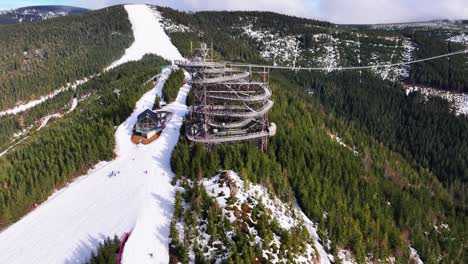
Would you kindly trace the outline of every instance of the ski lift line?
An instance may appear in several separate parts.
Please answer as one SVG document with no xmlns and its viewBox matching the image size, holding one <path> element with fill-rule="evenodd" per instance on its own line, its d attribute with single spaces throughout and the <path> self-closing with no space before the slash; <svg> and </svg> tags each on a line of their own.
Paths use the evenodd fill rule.
<svg viewBox="0 0 468 264">
<path fill-rule="evenodd" d="M 445 54 L 416 60 L 405 62 L 396 63 L 388 64 L 383 64 L 363 66 L 336 67 L 301 67 L 279 66 L 266 65 L 254 64 L 245 64 L 232 62 L 228 62 L 225 64 L 234 67 L 253 67 L 273 69 L 301 70 L 310 70 L 308 71 L 317 70 L 326 70 L 330 71 L 337 70 L 357 70 L 370 69 L 399 66 L 414 64 L 418 63 L 437 59 L 447 57 L 468 53 L 468 49 L 464 50 Z"/>
</svg>

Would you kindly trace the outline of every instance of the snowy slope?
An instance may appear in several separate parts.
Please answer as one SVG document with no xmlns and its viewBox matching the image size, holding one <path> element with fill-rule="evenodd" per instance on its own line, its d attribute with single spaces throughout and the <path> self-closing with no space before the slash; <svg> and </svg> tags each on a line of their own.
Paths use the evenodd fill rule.
<svg viewBox="0 0 468 264">
<path fill-rule="evenodd" d="M 125 53 L 123 57 L 109 66 L 108 70 L 126 62 L 142 59 L 141 58 L 146 54 L 156 54 L 170 61 L 183 58 L 175 46 L 173 46 L 169 38 L 164 31 L 160 22 L 161 20 L 161 16 L 159 12 L 153 10 L 146 5 L 125 5 L 126 10 L 133 29 L 135 42 L 125 51 Z"/>
<path fill-rule="evenodd" d="M 178 142 L 179 134 L 183 119 L 188 111 L 185 102 L 189 89 L 189 85 L 184 85 L 179 92 L 176 101 L 163 108 L 173 112 L 173 116 L 158 140 L 154 143 L 147 146 L 141 146 L 139 151 L 143 152 L 139 157 L 146 154 L 147 162 L 145 163 L 148 168 L 148 174 L 152 175 L 146 182 L 145 187 L 141 193 L 141 205 L 136 224 L 129 239 L 125 247 L 122 263 L 130 264 L 137 263 L 141 264 L 148 263 L 169 263 L 169 235 L 170 223 L 172 218 L 175 189 L 171 184 L 173 173 L 170 166 L 170 159 L 172 150 Z M 155 258 L 151 257 L 151 253 Z"/>
<path fill-rule="evenodd" d="M 202 183 L 206 189 L 208 195 L 215 199 L 222 209 L 223 214 L 232 222 L 238 221 L 233 211 L 232 207 L 242 208 L 243 203 L 247 203 L 251 208 L 256 207 L 260 204 L 272 212 L 272 218 L 278 221 L 280 227 L 289 231 L 294 228 L 305 225 L 313 241 L 313 245 L 306 242 L 306 250 L 295 256 L 295 263 L 310 263 L 313 261 L 323 264 L 327 264 L 331 263 L 329 258 L 334 256 L 327 254 L 321 243 L 317 231 L 316 225 L 305 215 L 297 204 L 291 208 L 280 200 L 272 195 L 264 186 L 252 184 L 247 184 L 233 171 L 227 171 L 226 176 L 216 175 L 210 179 L 204 178 Z M 268 250 L 264 250 L 262 255 L 272 263 L 284 263 L 284 257 L 275 252 Z M 199 246 L 207 245 L 210 238 L 208 234 L 202 232 L 197 239 Z M 254 223 L 249 228 L 249 232 L 256 235 L 255 242 L 263 241 L 259 236 Z M 277 248 L 281 248 L 281 238 L 275 235 L 270 245 L 276 244 Z M 227 198 L 233 196 L 235 201 L 233 205 L 227 206 Z M 209 258 L 215 248 L 211 248 L 206 254 L 205 258 Z M 223 177 L 227 177 L 228 184 L 221 184 L 227 179 L 219 180 Z M 230 185 L 236 185 L 234 193 Z M 316 259 L 310 256 L 318 256 Z"/>
<path fill-rule="evenodd" d="M 185 108 L 180 104 L 166 106 L 168 108 L 178 110 L 176 117 L 171 120 L 159 139 L 152 144 L 145 146 L 132 146 L 125 149 L 126 154 L 110 162 L 102 162 L 86 176 L 81 177 L 70 185 L 51 196 L 48 201 L 6 230 L 0 234 L 0 263 L 83 263 L 91 253 L 91 249 L 96 248 L 99 242 L 108 236 L 119 235 L 132 229 L 137 221 L 138 216 L 143 209 L 143 200 L 146 196 L 148 189 L 155 181 L 161 183 L 160 172 L 165 171 L 167 183 L 170 187 L 170 168 L 165 159 L 159 160 L 159 157 L 169 157 L 173 147 L 179 136 L 179 130 L 174 128 L 180 127 L 181 120 L 180 116 L 185 113 Z M 138 114 L 145 110 L 149 102 L 154 102 L 157 91 L 161 89 L 167 74 L 164 74 L 156 87 L 144 95 L 137 104 L 135 111 L 119 128 L 116 134 L 118 141 L 129 140 L 132 127 Z M 156 204 L 161 211 L 172 207 L 172 191 L 165 189 L 166 185 L 159 184 L 160 190 L 153 190 L 155 194 L 160 195 L 166 204 Z M 179 95 L 180 101 L 185 98 L 188 88 L 184 87 L 183 91 Z M 109 177 L 111 171 L 120 172 L 117 176 Z"/>
<path fill-rule="evenodd" d="M 183 103 L 186 97 L 189 87 L 185 85 L 180 91 L 176 102 L 165 107 L 165 109 L 174 111 L 175 115 L 168 123 L 160 138 L 149 145 L 137 146 L 129 143 L 132 128 L 136 120 L 136 116 L 154 103 L 156 95 L 160 93 L 169 72 L 165 71 L 161 76 L 157 85 L 143 96 L 137 103 L 133 114 L 117 128 L 116 137 L 118 158 L 112 161 L 99 163 L 96 168 L 59 191 L 55 192 L 46 202 L 0 234 L 0 263 L 18 264 L 29 263 L 83 263 L 104 239 L 115 234 L 120 235 L 135 228 L 128 242 L 124 256 L 125 263 L 146 263 L 141 258 L 147 256 L 146 249 L 138 241 L 153 248 L 155 254 L 161 250 L 163 254 L 167 254 L 169 227 L 170 215 L 173 205 L 173 188 L 170 184 L 171 173 L 169 163 L 171 152 L 179 137 L 179 130 L 186 107 Z M 176 58 L 174 52 L 175 48 L 166 34 L 154 42 L 154 36 L 149 35 L 146 42 L 156 43 L 158 54 L 166 58 Z M 159 236 L 152 236 L 146 232 L 155 229 Z M 167 264 L 167 258 L 157 258 Z M 109 177 L 112 172 L 120 172 L 115 176 Z M 134 26 L 134 31 L 141 31 L 141 29 Z M 158 31 L 158 28 L 150 27 L 151 30 Z M 138 23 L 137 27 L 147 27 Z"/>
</svg>

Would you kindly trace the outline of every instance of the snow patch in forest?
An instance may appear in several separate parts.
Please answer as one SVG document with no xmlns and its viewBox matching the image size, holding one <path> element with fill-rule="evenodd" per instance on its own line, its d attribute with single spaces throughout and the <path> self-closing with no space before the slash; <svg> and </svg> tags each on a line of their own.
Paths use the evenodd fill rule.
<svg viewBox="0 0 468 264">
<path fill-rule="evenodd" d="M 281 65 L 294 66 L 300 52 L 299 45 L 298 36 L 280 36 L 280 34 L 271 32 L 267 30 L 255 30 L 252 24 L 247 25 L 239 28 L 243 31 L 243 34 L 249 37 L 253 40 L 259 45 L 260 49 L 260 54 L 262 58 L 270 60 L 276 65 L 280 64 Z"/>
<path fill-rule="evenodd" d="M 178 24 L 173 21 L 167 17 L 161 16 L 161 23 L 165 31 L 169 33 L 175 33 L 179 32 L 184 33 L 189 32 L 193 32 L 189 27 L 182 24 Z M 155 12 L 159 12 L 157 10 L 157 7 L 151 6 L 151 10 L 152 8 Z"/>
<path fill-rule="evenodd" d="M 146 54 L 155 54 L 162 57 L 167 60 L 172 61 L 184 58 L 172 43 L 169 37 L 165 32 L 161 23 L 162 17 L 159 11 L 153 10 L 148 5 L 125 5 L 125 8 L 132 26 L 135 41 L 125 52 L 123 57 L 111 64 L 106 70 L 108 70 L 127 62 L 140 60 Z"/>
<path fill-rule="evenodd" d="M 344 142 L 341 138 L 336 135 L 332 134 L 333 133 L 328 133 L 331 138 L 332 139 L 338 143 L 342 146 L 348 149 L 353 152 L 354 155 L 357 156 L 359 155 L 359 153 L 356 149 L 356 147 L 352 147 L 352 148 L 345 143 Z"/>
<path fill-rule="evenodd" d="M 75 110 L 78 104 L 78 98 L 74 97 L 72 101 L 71 107 L 70 108 L 67 113 L 69 113 Z"/>
<path fill-rule="evenodd" d="M 36 129 L 39 130 L 45 127 L 49 121 L 50 119 L 55 118 L 61 118 L 63 115 L 60 113 L 54 113 L 56 114 L 49 115 L 45 117 L 40 120 L 40 126 Z"/>
<path fill-rule="evenodd" d="M 464 93 L 459 93 L 432 88 L 413 85 L 405 85 L 404 87 L 407 95 L 413 92 L 418 91 L 426 97 L 435 96 L 440 97 L 449 101 L 452 105 L 456 115 L 460 115 L 462 114 L 468 116 L 468 94 Z"/>
<path fill-rule="evenodd" d="M 421 259 L 417 251 L 412 247 L 410 247 L 410 263 L 419 264 L 424 264 L 424 263 Z"/>
<path fill-rule="evenodd" d="M 340 54 L 338 47 L 339 39 L 334 37 L 333 35 L 323 33 L 319 33 L 312 36 L 313 40 L 319 44 L 317 49 L 310 49 L 310 52 L 319 56 L 316 60 L 318 66 L 327 68 L 326 72 L 331 72 L 332 68 L 336 68 L 339 66 Z"/>
<path fill-rule="evenodd" d="M 203 179 L 202 183 L 206 189 L 208 194 L 216 200 L 222 209 L 223 215 L 233 222 L 237 220 L 236 213 L 234 208 L 245 212 L 242 205 L 246 204 L 251 208 L 262 205 L 271 212 L 271 218 L 278 222 L 279 226 L 285 230 L 289 230 L 303 225 L 309 232 L 314 244 L 307 243 L 305 252 L 296 256 L 295 263 L 311 263 L 315 261 L 319 261 L 319 263 L 330 263 L 328 255 L 321 244 L 317 231 L 316 225 L 309 219 L 305 215 L 297 205 L 293 206 L 287 205 L 277 198 L 272 195 L 265 187 L 245 182 L 233 171 L 225 171 L 223 175 L 219 174 L 210 179 Z M 278 254 L 270 249 L 263 249 L 263 257 L 267 258 L 273 263 L 283 263 Z M 203 232 L 198 239 L 199 244 L 207 246 L 210 236 Z M 254 227 L 248 227 L 250 233 L 255 235 L 255 241 L 261 244 L 263 240 L 258 235 L 258 231 Z M 270 245 L 274 244 L 279 248 L 281 244 L 280 238 L 275 235 Z M 228 205 L 228 198 L 234 196 L 236 201 L 232 205 Z M 212 248 L 205 254 L 208 258 L 212 252 L 216 248 Z M 251 220 L 248 212 L 246 216 L 242 216 L 243 220 L 246 217 Z"/>
<path fill-rule="evenodd" d="M 372 44 L 372 45 L 380 48 L 384 48 L 392 50 L 390 57 L 385 58 L 382 56 L 383 54 L 379 52 L 372 52 L 371 57 L 370 65 L 376 65 L 389 64 L 401 62 L 410 62 L 413 58 L 413 52 L 415 49 L 415 45 L 409 39 L 405 38 L 400 39 L 396 37 L 386 37 L 382 38 L 387 41 L 391 41 L 395 43 L 391 45 L 377 44 Z M 396 82 L 409 78 L 410 65 L 399 65 L 398 66 L 382 67 L 378 67 L 372 68 L 373 72 L 384 80 Z"/>
<path fill-rule="evenodd" d="M 449 38 L 446 40 L 448 41 L 457 43 L 468 44 L 468 34 L 462 33 L 463 34 L 456 35 Z"/>
</svg>

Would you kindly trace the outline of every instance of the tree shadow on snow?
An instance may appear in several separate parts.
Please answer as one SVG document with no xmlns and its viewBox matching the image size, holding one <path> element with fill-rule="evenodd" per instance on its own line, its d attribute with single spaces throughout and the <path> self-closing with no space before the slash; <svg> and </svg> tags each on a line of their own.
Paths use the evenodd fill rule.
<svg viewBox="0 0 468 264">
<path fill-rule="evenodd" d="M 169 220 L 168 222 L 162 222 L 157 220 L 159 219 L 154 219 L 156 227 L 153 234 L 158 238 L 161 243 L 167 247 L 168 247 L 169 240 L 170 220 L 171 218 L 172 220 L 173 210 L 173 202 L 162 196 L 158 194 L 154 193 L 150 194 L 154 197 L 155 201 L 159 204 L 159 208 L 161 208 L 162 212 L 162 214 L 166 216 Z"/>
<path fill-rule="evenodd" d="M 98 247 L 100 242 L 104 242 L 104 240 L 108 238 L 106 236 L 102 234 L 98 234 L 96 238 L 89 235 L 88 236 L 87 240 L 82 240 L 77 243 L 78 244 L 74 250 L 72 255 L 64 261 L 64 264 L 82 264 L 87 262 L 90 258 L 92 253 L 96 251 Z"/>
</svg>

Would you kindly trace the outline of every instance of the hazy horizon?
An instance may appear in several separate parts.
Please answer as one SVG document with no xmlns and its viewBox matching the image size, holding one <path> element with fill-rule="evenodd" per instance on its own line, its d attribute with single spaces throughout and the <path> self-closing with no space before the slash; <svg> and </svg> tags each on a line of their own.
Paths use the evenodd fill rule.
<svg viewBox="0 0 468 264">
<path fill-rule="evenodd" d="M 377 3 L 373 0 L 356 0 L 351 3 L 346 0 L 291 0 L 287 1 L 279 0 L 230 0 L 226 1 L 208 0 L 151 0 L 147 1 L 137 0 L 99 0 L 95 1 L 81 0 L 3 0 L 0 4 L 0 10 L 8 10 L 22 7 L 48 5 L 60 5 L 80 7 L 90 9 L 98 9 L 113 5 L 129 3 L 144 3 L 170 7 L 184 11 L 269 11 L 289 15 L 332 22 L 338 24 L 375 24 L 423 22 L 437 20 L 463 20 L 468 19 L 468 1 L 456 0 L 437 1 L 433 0 L 382 0 Z"/>
</svg>

